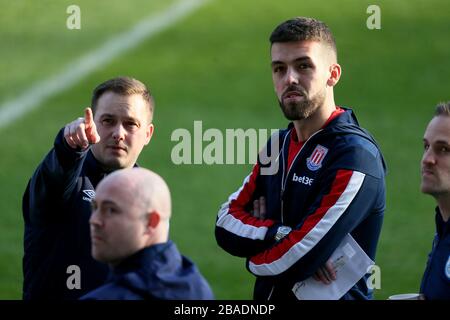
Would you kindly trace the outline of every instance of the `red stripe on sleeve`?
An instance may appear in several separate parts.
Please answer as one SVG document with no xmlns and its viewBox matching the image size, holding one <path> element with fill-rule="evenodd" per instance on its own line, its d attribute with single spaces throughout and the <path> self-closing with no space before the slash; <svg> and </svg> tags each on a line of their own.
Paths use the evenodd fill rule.
<svg viewBox="0 0 450 320">
<path fill-rule="evenodd" d="M 244 211 L 244 207 L 250 202 L 254 192 L 256 188 L 256 180 L 259 173 L 260 166 L 257 162 L 253 168 L 253 169 L 248 182 L 243 186 L 243 188 L 236 199 L 231 201 L 229 207 L 229 213 L 233 215 L 236 219 L 240 220 L 243 224 L 251 225 L 257 227 L 269 227 L 274 224 L 274 221 L 269 219 L 263 220 L 256 218 L 252 216 L 248 213 Z"/>
<path fill-rule="evenodd" d="M 323 197 L 320 205 L 313 214 L 308 217 L 300 229 L 292 231 L 286 238 L 272 248 L 251 258 L 251 262 L 255 264 L 261 264 L 270 263 L 280 258 L 293 246 L 304 238 L 317 224 L 324 216 L 329 209 L 334 206 L 339 198 L 345 190 L 351 178 L 353 171 L 349 170 L 338 170 L 329 193 Z"/>
</svg>

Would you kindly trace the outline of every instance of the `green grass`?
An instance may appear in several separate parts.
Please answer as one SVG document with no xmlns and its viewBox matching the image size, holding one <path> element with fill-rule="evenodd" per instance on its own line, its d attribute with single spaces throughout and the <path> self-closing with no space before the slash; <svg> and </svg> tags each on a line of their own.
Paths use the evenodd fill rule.
<svg viewBox="0 0 450 320">
<path fill-rule="evenodd" d="M 0 38 L 2 42 L 0 69 L 3 73 L 0 85 L 0 95 L 3 100 L 14 97 L 35 82 L 58 72 L 69 62 L 79 58 L 82 54 L 95 48 L 113 35 L 124 31 L 146 16 L 156 13 L 169 6 L 175 0 L 157 1 L 134 0 L 131 6 L 130 2 L 102 0 L 98 1 L 45 0 L 34 2 L 23 0 L 12 1 L 0 0 Z M 81 30 L 70 30 L 66 28 L 66 21 L 69 16 L 66 12 L 68 6 L 74 4 L 79 5 L 81 13 Z"/>
<path fill-rule="evenodd" d="M 216 245 L 213 232 L 216 214 L 219 207 L 240 185 L 252 165 L 175 165 L 170 161 L 171 150 L 175 143 L 170 140 L 171 133 L 179 127 L 193 131 L 193 120 L 203 120 L 203 130 L 210 128 L 278 128 L 286 125 L 273 93 L 269 64 L 268 36 L 276 24 L 287 18 L 297 15 L 314 16 L 326 22 L 335 33 L 343 75 L 335 91 L 337 104 L 353 107 L 362 125 L 373 133 L 385 154 L 389 169 L 387 180 L 387 209 L 376 261 L 381 269 L 381 290 L 376 290 L 376 299 L 384 299 L 393 293 L 417 292 L 434 232 L 433 220 L 434 201 L 419 192 L 419 165 L 422 152 L 422 134 L 436 103 L 448 99 L 450 64 L 450 49 L 447 13 L 450 9 L 450 3 L 443 1 L 324 1 L 298 1 L 217 0 L 211 2 L 176 25 L 142 44 L 91 75 L 79 84 L 49 99 L 39 109 L 1 130 L 2 150 L 0 161 L 0 299 L 20 299 L 22 278 L 21 270 L 23 222 L 21 216 L 21 197 L 30 175 L 48 151 L 59 128 L 82 114 L 83 107 L 89 104 L 91 89 L 102 80 L 118 75 L 132 75 L 148 84 L 156 98 L 155 135 L 149 146 L 141 155 L 140 164 L 159 173 L 167 180 L 172 192 L 174 214 L 171 226 L 171 235 L 183 253 L 194 260 L 211 284 L 217 297 L 223 299 L 251 299 L 253 278 L 245 269 L 244 260 L 227 255 Z M 137 1 L 132 5 L 122 1 L 78 2 L 82 11 L 82 30 L 70 31 L 65 28 L 66 8 L 72 1 L 11 2 L 1 0 L 0 38 L 4 44 L 0 53 L 0 102 L 14 97 L 34 83 L 56 73 L 68 63 L 149 14 L 167 7 L 172 1 Z M 382 30 L 366 29 L 366 9 L 369 4 L 379 4 L 381 8 Z"/>
</svg>

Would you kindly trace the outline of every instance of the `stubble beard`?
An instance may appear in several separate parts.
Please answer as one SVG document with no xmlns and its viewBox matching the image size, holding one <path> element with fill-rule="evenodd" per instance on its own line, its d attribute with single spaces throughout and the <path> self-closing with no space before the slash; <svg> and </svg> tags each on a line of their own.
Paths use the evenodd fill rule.
<svg viewBox="0 0 450 320">
<path fill-rule="evenodd" d="M 325 92 L 319 92 L 311 98 L 308 97 L 304 91 L 303 100 L 297 103 L 291 103 L 285 104 L 279 99 L 279 104 L 282 110 L 285 117 L 290 121 L 301 120 L 309 118 L 317 109 L 324 104 L 325 100 Z"/>
<path fill-rule="evenodd" d="M 426 181 L 423 177 L 422 179 L 420 188 L 422 193 L 427 194 L 435 198 L 436 199 L 438 199 L 442 197 L 449 197 L 450 195 L 450 187 L 444 184 L 444 186 L 439 179 L 435 179 L 434 181 Z"/>
</svg>

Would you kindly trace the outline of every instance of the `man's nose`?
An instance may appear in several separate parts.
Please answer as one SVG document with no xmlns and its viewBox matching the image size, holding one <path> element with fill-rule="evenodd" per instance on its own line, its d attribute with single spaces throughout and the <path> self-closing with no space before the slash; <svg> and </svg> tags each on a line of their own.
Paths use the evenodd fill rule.
<svg viewBox="0 0 450 320">
<path fill-rule="evenodd" d="M 436 160 L 433 152 L 431 148 L 431 147 L 425 151 L 422 159 L 422 163 L 426 165 L 432 165 L 436 163 Z"/>
<path fill-rule="evenodd" d="M 288 68 L 286 75 L 286 81 L 288 85 L 297 84 L 299 83 L 299 76 L 297 71 L 293 68 Z"/>
<path fill-rule="evenodd" d="M 119 141 L 124 140 L 126 131 L 122 124 L 119 124 L 115 126 L 112 136 L 115 140 Z"/>
<path fill-rule="evenodd" d="M 91 215 L 89 220 L 89 224 L 93 227 L 100 227 L 102 223 L 100 219 L 99 218 L 99 213 L 97 211 L 99 210 L 92 210 Z"/>
</svg>

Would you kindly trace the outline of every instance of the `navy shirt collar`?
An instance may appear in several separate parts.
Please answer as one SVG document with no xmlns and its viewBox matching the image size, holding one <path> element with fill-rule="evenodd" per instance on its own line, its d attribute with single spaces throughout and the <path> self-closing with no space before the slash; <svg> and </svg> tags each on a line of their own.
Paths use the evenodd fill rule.
<svg viewBox="0 0 450 320">
<path fill-rule="evenodd" d="M 91 182 L 92 182 L 95 187 L 109 172 L 108 172 L 102 168 L 100 164 L 94 156 L 92 152 L 92 150 L 89 150 L 86 157 L 85 161 L 86 169 L 86 174 L 91 178 Z"/>
<path fill-rule="evenodd" d="M 146 266 L 151 265 L 160 260 L 165 260 L 165 255 L 167 254 L 167 250 L 172 252 L 173 243 L 169 240 L 168 242 L 156 244 L 150 246 L 143 249 L 139 251 L 122 261 L 115 267 L 113 269 L 113 273 L 116 275 L 124 274 L 131 271 L 137 271 L 135 270 Z"/>
<path fill-rule="evenodd" d="M 441 214 L 439 207 L 437 206 L 435 210 L 436 214 L 435 216 L 436 228 L 437 233 L 440 239 L 441 238 L 450 232 L 450 219 L 445 222 Z"/>
<path fill-rule="evenodd" d="M 94 186 L 97 186 L 98 183 L 110 173 L 110 172 L 105 170 L 100 164 L 93 154 L 91 149 L 89 149 L 85 160 L 86 167 L 86 171 L 87 175 L 91 178 L 91 182 L 92 181 Z M 133 166 L 136 167 L 140 167 L 137 163 Z"/>
</svg>

